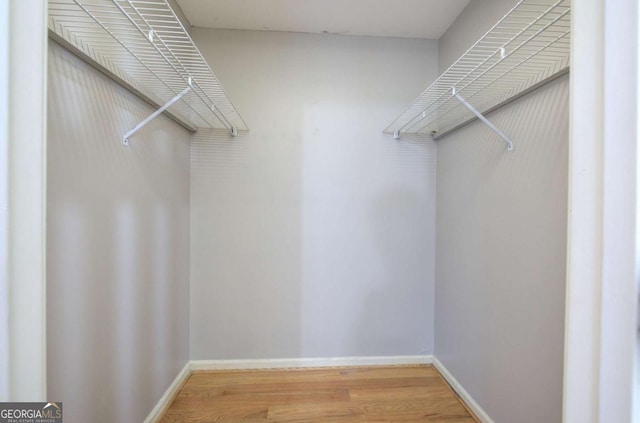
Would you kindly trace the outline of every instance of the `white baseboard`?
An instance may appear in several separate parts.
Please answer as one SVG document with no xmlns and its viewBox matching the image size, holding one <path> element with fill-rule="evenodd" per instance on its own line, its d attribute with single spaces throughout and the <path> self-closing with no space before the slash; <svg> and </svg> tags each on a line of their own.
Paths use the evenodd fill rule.
<svg viewBox="0 0 640 423">
<path fill-rule="evenodd" d="M 440 362 L 431 355 L 416 355 L 412 356 L 376 356 L 354 357 L 311 358 L 270 359 L 218 360 L 193 360 L 187 363 L 180 372 L 143 423 L 157 423 L 169 407 L 184 383 L 194 371 L 265 369 L 319 367 L 367 366 L 384 365 L 410 365 L 433 364 L 481 421 L 483 423 L 494 423 Z"/>
<path fill-rule="evenodd" d="M 184 383 L 192 373 L 191 362 L 187 362 L 183 368 L 176 377 L 167 390 L 144 421 L 144 423 L 157 423 L 169 407 L 178 393 Z"/>
<path fill-rule="evenodd" d="M 480 421 L 482 423 L 495 423 L 489 416 L 455 378 L 441 362 L 434 356 L 432 360 L 434 366 L 446 380 L 460 397 L 464 402 Z"/>
<path fill-rule="evenodd" d="M 301 358 L 279 359 L 215 360 L 191 360 L 191 367 L 193 371 L 228 370 L 263 369 L 291 368 L 322 367 L 363 366 L 386 365 L 399 365 L 432 364 L 432 356 L 428 355 L 417 355 L 415 356 L 391 356 L 369 357 L 346 357 L 324 358 Z"/>
</svg>

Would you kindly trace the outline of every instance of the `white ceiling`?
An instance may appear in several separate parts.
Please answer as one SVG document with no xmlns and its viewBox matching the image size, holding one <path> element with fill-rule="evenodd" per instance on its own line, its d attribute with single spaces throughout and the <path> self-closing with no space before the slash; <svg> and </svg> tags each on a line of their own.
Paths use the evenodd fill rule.
<svg viewBox="0 0 640 423">
<path fill-rule="evenodd" d="M 336 34 L 439 39 L 470 0 L 177 0 L 192 26 L 217 28 L 322 33 L 326 32 Z"/>
</svg>

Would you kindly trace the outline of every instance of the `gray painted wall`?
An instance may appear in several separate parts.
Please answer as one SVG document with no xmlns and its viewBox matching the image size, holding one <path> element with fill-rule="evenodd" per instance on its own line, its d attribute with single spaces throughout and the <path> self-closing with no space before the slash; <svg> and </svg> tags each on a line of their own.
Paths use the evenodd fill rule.
<svg viewBox="0 0 640 423">
<path fill-rule="evenodd" d="M 438 142 L 435 354 L 467 390 L 497 423 L 561 422 L 562 390 L 568 169 L 567 165 L 569 76 L 565 76 L 492 114 L 488 117 L 514 140 L 515 152 L 507 153 L 501 140 L 477 121 Z M 472 1 L 442 40 L 441 51 L 444 67 L 449 58 L 460 54 L 512 6 L 512 1 Z"/>
<path fill-rule="evenodd" d="M 231 140 L 224 132 L 198 132 L 192 143 L 191 216 L 191 358 L 197 359 L 279 358 L 426 354 L 433 352 L 433 309 L 435 181 L 435 145 L 429 140 L 405 140 L 398 142 L 381 133 L 388 120 L 401 111 L 437 72 L 437 45 L 436 41 L 263 32 L 193 29 L 193 37 L 252 130 L 247 134 Z"/>
<path fill-rule="evenodd" d="M 54 43 L 50 43 L 49 58 L 48 127 L 48 182 L 47 261 L 48 399 L 64 402 L 65 422 L 142 422 L 188 360 L 189 200 L 189 133 L 162 115 L 133 138 L 129 148 L 121 146 L 121 136 L 152 112 L 152 108 Z"/>
</svg>

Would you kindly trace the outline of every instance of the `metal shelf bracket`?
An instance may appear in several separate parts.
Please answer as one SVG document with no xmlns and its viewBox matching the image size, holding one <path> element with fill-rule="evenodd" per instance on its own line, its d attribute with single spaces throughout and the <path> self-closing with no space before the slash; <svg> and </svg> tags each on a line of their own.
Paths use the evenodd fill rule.
<svg viewBox="0 0 640 423">
<path fill-rule="evenodd" d="M 455 87 L 451 87 L 450 90 L 451 94 L 462 104 L 468 109 L 479 119 L 498 135 L 506 142 L 507 146 L 507 151 L 512 151 L 514 147 L 513 143 L 509 137 L 500 130 L 483 115 L 473 106 L 460 95 L 457 91 Z"/>
<path fill-rule="evenodd" d="M 147 124 L 161 114 L 179 100 L 185 95 L 193 89 L 193 84 L 192 79 L 190 76 L 188 80 L 188 85 L 185 89 L 170 100 L 164 105 L 146 118 L 123 136 L 123 145 L 128 147 L 130 138 Z"/>
<path fill-rule="evenodd" d="M 434 140 L 438 140 L 475 120 L 481 120 L 506 142 L 508 151 L 513 151 L 513 142 L 486 119 L 487 115 L 534 90 L 569 72 L 571 45 L 571 0 L 517 0 L 511 10 L 480 38 L 436 79 L 402 112 L 382 131 L 387 134 L 404 137 L 408 134 L 431 134 Z"/>
</svg>

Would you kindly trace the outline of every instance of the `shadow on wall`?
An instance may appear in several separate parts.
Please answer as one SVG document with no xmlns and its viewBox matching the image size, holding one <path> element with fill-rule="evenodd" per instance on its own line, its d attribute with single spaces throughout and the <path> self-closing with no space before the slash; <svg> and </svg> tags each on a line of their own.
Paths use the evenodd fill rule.
<svg viewBox="0 0 640 423">
<path fill-rule="evenodd" d="M 387 283 L 367 295 L 365 299 L 365 313 L 360 322 L 360 332 L 370 336 L 365 342 L 373 346 L 378 343 L 379 355 L 424 354 L 433 354 L 433 337 L 430 331 L 423 329 L 433 327 L 435 231 L 435 185 L 436 147 L 430 136 L 425 134 L 406 134 L 399 140 L 393 140 L 391 135 L 385 135 L 386 142 L 392 143 L 397 150 L 397 158 L 388 164 L 404 170 L 421 168 L 424 174 L 407 176 L 423 178 L 426 185 L 417 191 L 408 184 L 399 185 L 376 196 L 371 217 L 371 230 L 374 235 L 374 244 L 378 249 Z M 407 337 L 422 333 L 420 341 L 411 351 L 399 350 L 398 346 L 412 343 Z M 382 340 L 370 333 L 371 326 L 377 326 L 383 335 Z M 384 314 L 379 312 L 383 310 L 390 310 Z M 424 152 L 416 155 L 416 150 Z"/>
<path fill-rule="evenodd" d="M 429 194 L 436 153 L 431 143 L 396 142 L 381 132 L 388 119 L 409 100 L 428 78 L 437 76 L 437 41 L 324 35 L 195 29 L 194 37 L 251 127 L 246 144 L 234 146 L 227 141 L 199 139 L 193 143 L 192 214 L 192 282 L 195 287 L 192 298 L 192 358 L 336 357 L 378 354 L 392 349 L 407 354 L 425 349 L 432 335 L 423 305 L 416 314 L 403 314 L 405 320 L 413 318 L 423 326 L 399 325 L 394 317 L 397 302 L 375 311 L 382 321 L 393 321 L 393 331 L 403 334 L 403 341 L 372 326 L 364 333 L 360 318 L 370 312 L 366 300 L 369 292 L 387 291 L 392 287 L 429 303 L 408 274 L 410 269 L 389 269 L 407 261 L 400 256 L 404 253 L 380 247 L 371 225 L 399 226 L 393 218 L 383 223 L 376 217 L 379 198 L 403 188 L 415 194 L 415 203 L 407 201 L 404 206 L 417 208 L 412 218 L 418 231 L 429 221 Z M 423 261 L 415 270 L 426 285 L 433 284 L 432 270 L 426 272 Z M 427 248 L 411 240 L 416 250 Z M 388 81 L 395 81 L 390 92 Z M 400 70 L 397 63 L 408 64 Z"/>
<path fill-rule="evenodd" d="M 496 421 L 551 422 L 561 421 L 567 208 L 569 77 L 562 77 L 493 113 L 487 117 L 514 140 L 514 152 L 507 152 L 503 141 L 481 123 L 476 122 L 439 141 L 438 160 L 436 303 L 436 355 L 474 398 Z"/>
<path fill-rule="evenodd" d="M 432 352 L 433 342 L 430 323 L 433 319 L 433 260 L 435 204 L 435 144 L 424 136 L 398 141 L 380 132 L 379 110 L 372 106 L 370 110 L 347 102 L 327 105 L 318 104 L 305 110 L 303 157 L 303 247 L 302 336 L 305 353 L 325 356 L 411 355 Z"/>
<path fill-rule="evenodd" d="M 48 395 L 65 403 L 65 418 L 71 422 L 139 422 L 145 418 L 188 359 L 188 278 L 189 134 L 163 116 L 156 119 L 133 138 L 129 147 L 122 147 L 122 135 L 153 111 L 149 106 L 54 43 L 49 45 L 48 133 L 47 270 Z"/>
<path fill-rule="evenodd" d="M 300 333 L 297 323 L 300 319 L 299 301 L 301 287 L 300 254 L 300 209 L 299 144 L 293 134 L 297 129 L 295 125 L 284 128 L 260 121 L 252 121 L 252 131 L 231 139 L 226 130 L 201 130 L 193 136 L 191 159 L 192 170 L 191 247 L 192 260 L 191 313 L 191 359 L 239 359 L 288 358 L 300 356 Z"/>
<path fill-rule="evenodd" d="M 370 223 L 378 258 L 376 265 L 381 275 L 381 283 L 366 293 L 363 299 L 363 312 L 356 327 L 361 343 L 380 356 L 431 354 L 433 350 L 433 340 L 425 329 L 433 319 L 433 286 L 430 282 L 429 272 L 433 272 L 431 255 L 432 251 L 433 232 L 415 224 L 421 221 L 428 223 L 429 213 L 424 211 L 423 194 L 399 186 L 395 189 L 381 193 L 375 198 Z M 399 346 L 413 344 L 412 350 L 403 349 Z M 420 334 L 419 343 L 409 337 Z"/>
</svg>

